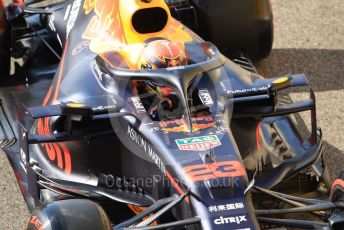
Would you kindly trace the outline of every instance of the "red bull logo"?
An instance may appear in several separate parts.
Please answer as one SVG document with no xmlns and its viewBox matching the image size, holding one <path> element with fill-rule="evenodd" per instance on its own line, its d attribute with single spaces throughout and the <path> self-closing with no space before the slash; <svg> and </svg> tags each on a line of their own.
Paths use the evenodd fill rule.
<svg viewBox="0 0 344 230">
<path fill-rule="evenodd" d="M 159 123 L 160 126 L 162 131 L 166 133 L 171 133 L 190 132 L 190 131 L 185 123 L 185 121 L 181 119 L 177 119 L 179 120 L 164 121 Z M 193 131 L 197 131 L 209 128 L 217 128 L 217 126 L 213 118 L 211 117 L 200 117 L 196 118 L 192 118 L 193 125 L 192 123 L 192 125 Z"/>
</svg>

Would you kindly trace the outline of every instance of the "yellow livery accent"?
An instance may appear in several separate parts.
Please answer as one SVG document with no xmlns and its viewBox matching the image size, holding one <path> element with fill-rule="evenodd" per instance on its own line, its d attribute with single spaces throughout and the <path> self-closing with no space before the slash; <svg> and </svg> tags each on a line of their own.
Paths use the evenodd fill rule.
<svg viewBox="0 0 344 230">
<path fill-rule="evenodd" d="M 290 80 L 289 79 L 288 77 L 283 77 L 278 79 L 274 81 L 273 80 L 273 84 L 281 84 L 286 82 Z"/>
<path fill-rule="evenodd" d="M 81 108 L 87 106 L 85 104 L 77 103 L 68 103 L 67 106 L 73 108 Z"/>
</svg>

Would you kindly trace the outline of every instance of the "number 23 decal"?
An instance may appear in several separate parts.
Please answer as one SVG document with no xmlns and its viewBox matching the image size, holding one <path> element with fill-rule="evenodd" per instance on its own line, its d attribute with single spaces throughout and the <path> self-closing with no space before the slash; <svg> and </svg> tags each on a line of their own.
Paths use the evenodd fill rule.
<svg viewBox="0 0 344 230">
<path fill-rule="evenodd" d="M 223 162 L 219 162 L 207 164 L 192 165 L 183 168 L 184 170 L 192 181 L 202 181 L 212 179 L 228 177 L 238 177 L 243 176 L 245 175 L 245 171 L 240 162 L 238 161 L 227 161 Z"/>
</svg>

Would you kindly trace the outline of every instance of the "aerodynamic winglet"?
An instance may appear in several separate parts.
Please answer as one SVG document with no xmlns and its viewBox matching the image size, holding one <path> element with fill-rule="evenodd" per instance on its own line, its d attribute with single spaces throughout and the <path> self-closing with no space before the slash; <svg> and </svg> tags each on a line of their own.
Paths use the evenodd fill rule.
<svg viewBox="0 0 344 230">
<path fill-rule="evenodd" d="M 72 115 L 85 117 L 89 117 L 91 116 L 93 112 L 91 107 L 85 104 L 70 102 L 66 103 L 63 103 L 55 105 L 42 106 L 26 108 L 32 118 L 36 119 L 40 118 L 57 116 L 66 115 Z"/>
<path fill-rule="evenodd" d="M 58 116 L 62 115 L 62 111 L 61 106 L 60 104 L 57 105 L 41 106 L 26 108 L 29 113 L 30 116 L 35 119 L 47 117 Z"/>
</svg>

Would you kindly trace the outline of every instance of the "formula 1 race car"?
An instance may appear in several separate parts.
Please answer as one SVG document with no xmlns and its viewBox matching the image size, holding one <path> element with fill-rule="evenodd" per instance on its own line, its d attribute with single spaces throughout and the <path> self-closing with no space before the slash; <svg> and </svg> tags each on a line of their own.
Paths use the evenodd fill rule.
<svg viewBox="0 0 344 230">
<path fill-rule="evenodd" d="M 30 0 L 22 4 L 18 3 L 6 6 L 6 20 L 2 23 L 0 55 L 2 72 L 0 78 L 0 143 L 12 166 L 31 215 L 26 229 L 268 229 L 284 227 L 307 229 L 342 229 L 344 221 L 343 202 L 344 175 L 340 175 L 333 185 L 329 197 L 323 184 L 322 134 L 316 123 L 315 96 L 310 88 L 310 99 L 297 102 L 279 100 L 280 91 L 293 87 L 303 87 L 309 85 L 306 76 L 301 74 L 265 79 L 258 74 L 251 60 L 260 60 L 270 52 L 272 44 L 272 9 L 267 0 L 232 1 L 228 0 L 70 0 L 59 2 L 39 2 Z M 312 125 L 309 139 L 302 138 L 290 115 L 303 111 L 310 111 Z M 210 41 L 206 43 L 200 36 Z"/>
</svg>

